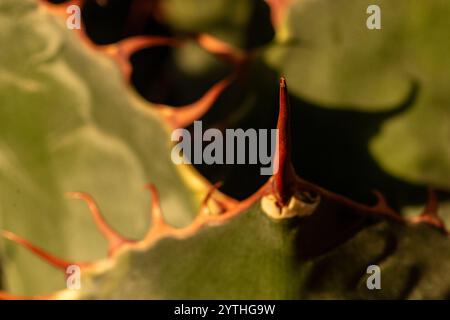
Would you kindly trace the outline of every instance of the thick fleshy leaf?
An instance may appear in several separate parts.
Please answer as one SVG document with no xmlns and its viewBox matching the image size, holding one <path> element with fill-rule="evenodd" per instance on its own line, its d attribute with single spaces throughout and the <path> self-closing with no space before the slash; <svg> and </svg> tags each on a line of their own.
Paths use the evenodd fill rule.
<svg viewBox="0 0 450 320">
<path fill-rule="evenodd" d="M 69 202 L 61 197 L 65 191 L 86 191 L 93 195 L 113 227 L 129 237 L 140 238 L 149 224 L 149 201 L 142 187 L 147 182 L 154 182 L 160 191 L 163 215 L 169 224 L 184 228 L 176 230 L 155 219 L 151 231 L 141 243 L 123 246 L 115 255 L 83 268 L 81 291 L 65 290 L 52 297 L 69 298 L 283 298 L 449 298 L 450 285 L 447 273 L 450 261 L 449 238 L 440 229 L 422 224 L 412 225 L 393 214 L 381 197 L 374 208 L 365 207 L 305 182 L 299 190 L 288 190 L 285 204 L 293 200 L 294 208 L 272 203 L 272 207 L 287 211 L 294 218 L 272 219 L 257 196 L 249 208 L 239 203 L 233 212 L 217 216 L 200 216 L 190 225 L 198 206 L 194 187 L 187 185 L 170 160 L 170 140 L 160 116 L 128 88 L 118 67 L 107 57 L 89 47 L 64 27 L 64 21 L 53 17 L 33 1 L 3 0 L 0 6 L 1 43 L 9 44 L 0 53 L 0 192 L 0 227 L 12 230 L 51 252 L 70 260 L 92 260 L 104 257 L 107 245 L 100 237 L 84 203 Z M 417 2 L 378 2 L 394 16 L 401 10 L 423 10 L 416 20 L 398 19 L 383 15 L 384 33 L 365 30 L 366 1 L 295 1 L 287 20 L 279 24 L 277 39 L 267 47 L 255 50 L 238 80 L 204 118 L 205 123 L 226 127 L 274 128 L 278 107 L 276 81 L 280 71 L 286 73 L 291 85 L 294 164 L 300 175 L 335 191 L 362 198 L 373 188 L 381 188 L 395 207 L 410 205 L 405 211 L 416 214 L 422 200 L 422 185 L 430 183 L 448 188 L 443 181 L 449 160 L 441 155 L 447 150 L 441 141 L 445 128 L 435 126 L 440 135 L 425 149 L 421 149 L 427 138 L 418 139 L 404 131 L 393 139 L 398 148 L 416 143 L 426 159 L 427 178 L 417 165 L 409 163 L 407 176 L 393 169 L 386 174 L 385 150 L 377 151 L 389 124 L 399 120 L 401 130 L 418 127 L 418 120 L 406 117 L 426 103 L 442 107 L 445 96 L 439 86 L 433 87 L 436 65 L 427 65 L 443 47 L 413 45 L 428 37 L 427 14 L 445 3 L 437 1 L 421 4 Z M 205 6 L 212 15 L 205 15 L 196 1 L 167 0 L 163 6 L 167 23 L 180 32 L 210 32 L 233 44 L 244 48 L 258 46 L 265 41 L 249 42 L 248 33 L 239 31 L 257 10 L 253 5 L 268 7 L 261 1 L 212 1 Z M 18 247 L 2 244 L 0 260 L 5 281 L 0 286 L 18 294 L 46 294 L 65 285 L 64 277 Z M 246 192 L 265 182 L 259 174 L 250 184 L 246 179 L 249 172 L 246 167 L 225 171 L 224 177 Z M 382 290 L 368 290 L 366 269 L 371 263 L 381 266 Z M 320 198 L 319 207 L 311 206 L 308 190 L 309 186 Z M 431 115 L 423 115 L 423 129 L 429 140 Z M 180 51 L 185 63 L 187 57 L 202 57 L 205 53 L 193 48 L 194 55 Z M 412 42 L 401 37 L 414 33 L 425 34 Z M 428 23 L 434 26 L 447 21 L 439 16 Z M 200 62 L 201 67 L 216 68 L 216 64 Z M 361 26 L 361 30 L 346 26 L 353 21 Z M 404 48 L 417 48 L 412 58 Z M 368 152 L 372 140 L 376 157 Z M 153 209 L 153 218 L 161 218 Z M 381 128 L 381 136 L 373 140 Z"/>
<path fill-rule="evenodd" d="M 284 42 L 284 49 L 273 49 L 271 60 L 290 80 L 291 94 L 329 109 L 366 111 L 370 112 L 391 109 L 405 100 L 413 82 L 418 83 L 417 94 L 406 111 L 382 122 L 377 135 L 370 140 L 370 152 L 373 158 L 387 173 L 411 183 L 431 185 L 450 190 L 450 102 L 447 88 L 450 60 L 448 54 L 450 44 L 442 39 L 448 38 L 450 6 L 446 0 L 423 1 L 419 0 L 382 1 L 356 0 L 315 0 L 311 1 L 295 1 L 284 22 L 278 29 L 279 40 Z M 370 30 L 365 26 L 369 15 L 365 12 L 370 5 L 378 5 L 381 9 L 381 30 Z"/>
<path fill-rule="evenodd" d="M 82 290 L 77 292 L 65 292 L 78 298 L 99 299 L 329 299 L 400 299 L 447 298 L 450 291 L 450 284 L 447 272 L 450 265 L 450 242 L 448 237 L 429 226 L 407 226 L 392 222 L 357 218 L 349 207 L 332 213 L 325 200 L 311 216 L 304 218 L 294 218 L 277 221 L 271 219 L 261 209 L 259 201 L 246 211 L 224 223 L 206 226 L 193 235 L 182 239 L 171 237 L 163 238 L 145 251 L 126 251 L 113 262 L 82 274 Z M 366 283 L 370 275 L 366 269 L 372 265 L 378 265 L 381 270 L 381 290 L 369 290 Z"/>
<path fill-rule="evenodd" d="M 0 41 L 2 49 L 0 54 L 0 160 L 1 228 L 10 230 L 27 238 L 35 244 L 70 260 L 90 260 L 104 257 L 107 245 L 99 235 L 86 207 L 82 202 L 64 199 L 64 193 L 70 191 L 83 191 L 93 194 L 112 226 L 128 237 L 137 238 L 143 235 L 149 224 L 149 197 L 143 186 L 151 181 L 163 192 L 162 205 L 167 211 L 167 219 L 171 224 L 181 226 L 190 222 L 197 211 L 195 195 L 170 160 L 170 135 L 155 111 L 129 88 L 115 63 L 103 54 L 95 52 L 85 45 L 75 33 L 65 28 L 64 20 L 54 17 L 34 1 L 8 1 L 0 3 Z M 62 277 L 23 250 L 9 244 L 6 248 L 8 259 L 3 261 L 7 288 L 17 293 L 28 294 L 42 293 L 61 287 Z"/>
</svg>

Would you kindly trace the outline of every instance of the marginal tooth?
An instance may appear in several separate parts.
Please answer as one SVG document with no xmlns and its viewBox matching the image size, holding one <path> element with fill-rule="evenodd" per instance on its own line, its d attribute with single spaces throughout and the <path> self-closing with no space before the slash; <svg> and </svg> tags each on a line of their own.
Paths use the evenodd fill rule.
<svg viewBox="0 0 450 320">
<path fill-rule="evenodd" d="M 154 36 L 136 36 L 120 40 L 116 45 L 120 54 L 125 58 L 128 59 L 135 53 L 140 50 L 147 48 L 158 46 L 174 46 L 179 44 L 179 41 L 175 39 L 170 37 Z"/>
<path fill-rule="evenodd" d="M 223 212 L 223 209 L 220 204 L 213 198 L 213 194 L 222 186 L 222 182 L 217 182 L 219 183 L 214 184 L 207 193 L 204 199 L 201 204 L 199 212 L 199 214 L 204 215 L 219 214 Z"/>
<path fill-rule="evenodd" d="M 439 203 L 436 194 L 432 188 L 428 188 L 428 193 L 427 202 L 423 211 L 420 215 L 417 216 L 410 219 L 410 222 L 417 224 L 418 223 L 425 223 L 433 226 L 443 231 L 446 235 L 448 232 L 446 229 L 444 221 L 439 217 L 438 213 L 438 209 Z"/>
<path fill-rule="evenodd" d="M 53 266 L 64 271 L 65 272 L 69 266 L 73 265 L 77 265 L 81 267 L 85 267 L 88 265 L 85 263 L 69 262 L 60 258 L 59 258 L 36 246 L 27 240 L 9 231 L 3 231 L 2 236 L 7 239 L 18 244 L 28 250 L 48 263 Z"/>
<path fill-rule="evenodd" d="M 150 214 L 151 225 L 148 229 L 146 234 L 142 240 L 134 241 L 131 243 L 131 247 L 138 249 L 142 249 L 147 248 L 160 236 L 174 229 L 171 226 L 167 224 L 164 218 L 160 204 L 159 194 L 156 187 L 152 184 L 149 184 L 144 187 L 150 191 L 152 204 Z"/>
<path fill-rule="evenodd" d="M 176 108 L 166 105 L 160 104 L 154 105 L 160 113 L 166 120 L 171 127 L 175 129 L 187 127 L 195 121 L 199 119 L 207 112 L 208 112 L 222 92 L 230 85 L 235 76 L 233 75 L 220 81 L 214 85 L 197 101 L 191 104 Z"/>
<path fill-rule="evenodd" d="M 151 192 L 151 198 L 152 202 L 151 213 L 152 228 L 164 227 L 168 224 L 165 222 L 160 204 L 159 196 L 158 192 L 156 188 L 153 184 L 150 184 L 145 187 Z"/>
<path fill-rule="evenodd" d="M 111 227 L 107 222 L 101 213 L 96 203 L 92 197 L 86 193 L 78 192 L 70 192 L 66 194 L 69 198 L 74 199 L 83 200 L 88 206 L 90 212 L 98 229 L 108 242 L 108 256 L 112 256 L 125 244 L 130 242 L 130 240 L 126 239 Z"/>
<path fill-rule="evenodd" d="M 372 192 L 375 196 L 377 198 L 377 202 L 375 206 L 377 208 L 386 208 L 388 206 L 387 203 L 387 202 L 384 196 L 381 192 L 377 190 L 373 190 Z"/>
<path fill-rule="evenodd" d="M 132 72 L 132 66 L 130 62 L 130 59 L 133 54 L 140 50 L 157 46 L 173 46 L 178 44 L 178 41 L 172 38 L 167 37 L 149 36 L 135 36 L 122 40 L 117 43 L 100 47 L 99 48 L 114 59 L 115 59 L 121 68 L 123 73 L 126 80 L 130 80 Z"/>
<path fill-rule="evenodd" d="M 227 43 L 206 33 L 201 33 L 196 36 L 196 40 L 200 46 L 204 48 L 207 51 L 213 54 L 223 58 L 223 59 L 236 65 L 240 65 L 246 58 L 246 54 L 241 50 L 237 48 L 231 46 Z"/>
</svg>

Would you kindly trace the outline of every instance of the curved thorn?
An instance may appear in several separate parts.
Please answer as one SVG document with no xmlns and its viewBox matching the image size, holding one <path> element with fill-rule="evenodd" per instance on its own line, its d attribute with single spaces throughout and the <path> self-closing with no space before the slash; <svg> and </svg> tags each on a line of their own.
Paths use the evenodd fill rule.
<svg viewBox="0 0 450 320">
<path fill-rule="evenodd" d="M 400 216 L 395 210 L 390 207 L 383 194 L 378 190 L 372 190 L 372 192 L 375 196 L 377 200 L 377 202 L 373 208 L 373 209 L 378 211 L 379 213 L 393 217 L 393 216 L 397 216 L 400 217 Z"/>
<path fill-rule="evenodd" d="M 229 44 L 211 35 L 204 33 L 199 33 L 195 38 L 198 44 L 207 51 L 222 58 L 227 61 L 232 63 L 238 65 L 245 60 L 246 55 L 243 51 L 237 48 L 233 47 Z"/>
<path fill-rule="evenodd" d="M 65 271 L 71 265 L 77 265 L 81 267 L 87 266 L 83 264 L 73 262 L 69 262 L 65 260 L 59 258 L 34 245 L 30 242 L 23 238 L 9 231 L 2 231 L 2 236 L 6 239 L 18 244 L 26 249 L 30 251 L 45 261 L 55 267 Z"/>
<path fill-rule="evenodd" d="M 275 195 L 280 206 L 286 206 L 290 198 L 293 194 L 293 184 L 294 186 L 296 176 L 295 171 L 291 162 L 290 119 L 290 108 L 287 87 L 285 77 L 280 77 L 279 100 L 279 114 L 277 126 L 278 132 L 277 146 L 275 156 L 275 160 L 274 189 Z"/>
<path fill-rule="evenodd" d="M 377 202 L 374 207 L 375 208 L 384 209 L 389 208 L 389 207 L 385 198 L 383 194 L 378 190 L 372 190 L 372 192 L 375 196 L 377 200 Z"/>
<path fill-rule="evenodd" d="M 211 186 L 210 190 L 207 193 L 201 204 L 200 209 L 200 214 L 206 213 L 209 211 L 208 207 L 208 203 L 212 198 L 213 195 L 215 191 L 219 189 L 223 184 L 222 182 L 218 182 Z"/>
<path fill-rule="evenodd" d="M 196 170 L 193 167 L 186 164 L 183 164 L 180 171 L 183 175 L 183 179 L 190 181 L 192 180 L 197 181 L 198 185 L 194 187 L 196 193 L 206 193 L 214 187 L 212 183 L 203 176 Z M 218 191 L 213 194 L 213 200 L 217 203 L 221 210 L 227 211 L 233 208 L 238 205 L 240 201 L 235 199 L 230 196 L 223 193 L 218 190 Z"/>
<path fill-rule="evenodd" d="M 428 188 L 428 192 L 427 201 L 424 209 L 422 213 L 418 216 L 412 218 L 411 221 L 413 223 L 425 223 L 433 226 L 441 230 L 446 234 L 449 232 L 446 229 L 444 221 L 438 216 L 438 200 L 436 194 L 432 188 Z"/>
<path fill-rule="evenodd" d="M 172 38 L 167 37 L 151 36 L 135 36 L 122 40 L 117 43 L 100 47 L 101 50 L 116 60 L 116 61 L 122 70 L 124 77 L 128 80 L 130 80 L 132 72 L 132 66 L 130 60 L 131 56 L 138 51 L 147 48 L 158 46 L 173 46 L 179 43 L 178 41 Z"/>
<path fill-rule="evenodd" d="M 236 207 L 240 202 L 240 201 L 233 198 L 227 195 L 222 193 L 216 189 L 216 193 L 212 194 L 212 196 L 215 202 L 219 207 L 221 211 L 225 212 L 230 210 Z"/>
<path fill-rule="evenodd" d="M 211 87 L 200 99 L 193 103 L 182 107 L 172 107 L 167 105 L 159 104 L 154 105 L 161 114 L 166 120 L 172 128 L 181 128 L 186 127 L 193 123 L 196 120 L 200 119 L 213 105 L 219 96 L 231 83 L 234 78 L 234 74 L 220 81 Z"/>
<path fill-rule="evenodd" d="M 148 247 L 152 243 L 155 238 L 156 234 L 161 234 L 170 227 L 165 221 L 162 212 L 162 208 L 161 210 L 159 195 L 156 187 L 152 184 L 145 185 L 145 189 L 149 190 L 151 194 L 151 199 L 152 203 L 150 215 L 151 224 L 146 234 L 142 240 L 136 241 L 133 242 L 132 246 L 137 247 Z"/>
<path fill-rule="evenodd" d="M 281 22 L 285 15 L 287 7 L 291 4 L 291 0 L 266 0 L 266 1 L 269 6 L 271 10 L 271 18 L 272 24 L 275 28 L 279 26 Z"/>
<path fill-rule="evenodd" d="M 92 197 L 86 193 L 80 192 L 70 192 L 65 195 L 72 199 L 83 200 L 88 206 L 90 212 L 98 229 L 108 242 L 108 255 L 110 256 L 116 252 L 124 244 L 130 242 L 130 241 L 122 236 L 109 225 L 101 213 L 96 203 Z"/>
<path fill-rule="evenodd" d="M 172 46 L 176 45 L 180 42 L 173 38 L 168 37 L 156 36 L 137 36 L 133 37 L 127 38 L 118 42 L 115 46 L 118 54 L 125 59 L 129 59 L 133 54 L 140 50 L 156 46 Z"/>
<path fill-rule="evenodd" d="M 166 223 L 163 216 L 158 192 L 156 187 L 152 184 L 148 184 L 145 188 L 149 190 L 151 194 L 151 199 L 152 203 L 151 210 L 151 215 L 152 227 L 163 226 L 167 225 L 166 224 Z"/>
</svg>

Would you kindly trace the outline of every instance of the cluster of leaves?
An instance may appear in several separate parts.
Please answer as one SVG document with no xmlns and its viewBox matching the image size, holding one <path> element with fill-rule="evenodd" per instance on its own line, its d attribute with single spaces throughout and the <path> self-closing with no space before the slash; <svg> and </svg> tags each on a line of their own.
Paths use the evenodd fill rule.
<svg viewBox="0 0 450 320">
<path fill-rule="evenodd" d="M 445 87 L 450 63 L 446 38 L 449 28 L 450 5 L 444 0 L 421 1 L 315 0 L 280 1 L 244 0 L 75 1 L 82 6 L 85 28 L 79 33 L 65 28 L 67 1 L 57 5 L 35 0 L 3 0 L 0 4 L 0 56 L 0 228 L 25 236 L 30 242 L 6 231 L 5 237 L 17 242 L 53 263 L 51 267 L 16 244 L 1 241 L 0 259 L 3 289 L 15 294 L 45 297 L 114 298 L 449 298 L 450 242 L 437 216 L 433 192 L 423 216 L 408 221 L 405 217 L 423 210 L 429 185 L 439 190 L 442 217 L 449 220 L 450 160 L 450 98 Z M 282 128 L 291 120 L 290 153 L 279 176 L 264 181 L 256 166 L 199 166 L 195 168 L 212 182 L 223 181 L 222 191 L 238 201 L 217 191 L 191 167 L 176 167 L 170 160 L 170 129 L 186 125 L 199 118 L 205 126 L 221 128 Z M 52 293 L 65 287 L 64 274 L 53 267 L 66 268 L 70 261 L 82 266 L 82 290 Z M 365 29 L 366 7 L 374 2 L 383 8 L 382 32 Z M 365 282 L 367 265 L 379 264 L 383 273 L 383 291 L 368 291 Z M 275 206 L 292 210 L 290 217 L 276 222 L 259 200 L 270 201 L 275 196 Z M 95 218 L 93 222 L 85 203 L 63 199 L 66 191 L 82 191 L 94 196 L 105 215 L 104 220 L 87 194 L 72 192 L 71 196 L 86 201 Z M 281 73 L 289 82 L 290 115 L 287 121 L 286 89 L 282 87 L 280 113 L 278 82 Z M 299 217 L 311 194 L 318 205 L 309 217 Z M 152 192 L 152 222 L 148 214 L 150 203 L 142 187 L 150 181 Z M 375 206 L 374 188 L 383 192 Z M 289 208 L 291 198 L 299 201 L 300 207 Z M 429 224 L 414 224 L 409 221 L 425 221 Z"/>
</svg>

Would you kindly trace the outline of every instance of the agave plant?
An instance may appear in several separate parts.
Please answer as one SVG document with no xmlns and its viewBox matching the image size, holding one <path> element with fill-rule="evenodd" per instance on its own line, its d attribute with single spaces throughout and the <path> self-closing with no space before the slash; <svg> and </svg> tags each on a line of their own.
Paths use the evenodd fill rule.
<svg viewBox="0 0 450 320">
<path fill-rule="evenodd" d="M 0 1 L 0 227 L 4 231 L 0 246 L 0 299 L 288 299 L 365 298 L 369 299 L 450 298 L 450 241 L 446 227 L 449 216 L 450 166 L 450 99 L 446 86 L 450 68 L 447 43 L 450 7 L 446 1 L 388 0 L 246 0 L 68 1 L 6 0 Z M 190 130 L 197 119 L 210 128 L 278 128 L 276 155 L 278 170 L 272 177 L 261 176 L 255 166 L 213 166 L 175 165 L 171 159 L 171 131 L 180 127 Z M 382 31 L 365 28 L 366 8 L 375 1 L 383 10 Z M 73 5 L 81 7 L 85 24 L 79 31 L 66 28 L 67 7 Z M 381 291 L 367 287 L 368 267 L 376 265 L 381 269 Z M 65 287 L 73 265 L 81 269 L 80 286 L 74 289 Z"/>
</svg>

